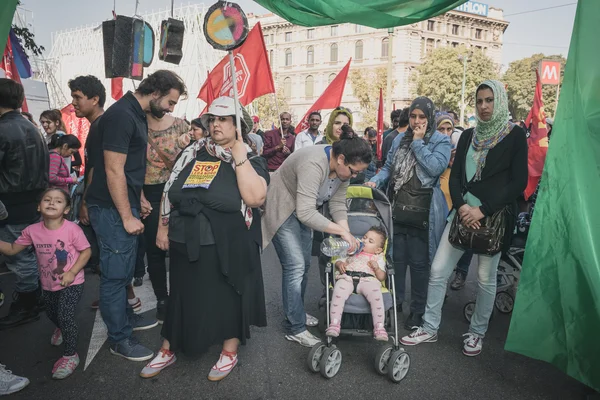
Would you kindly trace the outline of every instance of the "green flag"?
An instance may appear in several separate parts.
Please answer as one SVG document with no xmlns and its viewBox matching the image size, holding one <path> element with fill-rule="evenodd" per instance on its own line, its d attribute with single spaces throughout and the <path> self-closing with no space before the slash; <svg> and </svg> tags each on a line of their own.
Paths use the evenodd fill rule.
<svg viewBox="0 0 600 400">
<path fill-rule="evenodd" d="M 600 266 L 600 67 L 600 52 L 598 46 L 600 11 L 600 0 L 579 0 L 559 103 L 530 232 L 515 307 L 505 348 L 529 357 L 550 362 L 571 376 L 600 392 Z"/>
<path fill-rule="evenodd" d="M 292 23 L 304 26 L 318 26 L 343 23 L 352 23 L 377 28 L 386 28 L 412 24 L 447 12 L 466 2 L 466 0 L 323 0 L 254 0 L 259 4 Z"/>
<path fill-rule="evenodd" d="M 17 4 L 18 0 L 1 0 L 0 3 L 0 49 L 3 54 L 6 42 L 12 22 L 13 16 L 16 9 Z"/>
</svg>

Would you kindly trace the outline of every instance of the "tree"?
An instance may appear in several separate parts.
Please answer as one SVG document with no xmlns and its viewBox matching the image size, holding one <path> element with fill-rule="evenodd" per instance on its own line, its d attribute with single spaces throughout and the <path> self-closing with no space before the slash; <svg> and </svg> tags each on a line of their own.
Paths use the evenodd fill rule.
<svg viewBox="0 0 600 400">
<path fill-rule="evenodd" d="M 21 43 L 25 50 L 29 50 L 33 55 L 37 56 L 41 56 L 43 51 L 45 51 L 45 47 L 38 45 L 35 41 L 35 35 L 26 27 L 20 27 L 15 24 L 12 24 L 12 28 L 15 34 Z M 21 3 L 20 0 L 16 3 L 18 7 Z"/>
<path fill-rule="evenodd" d="M 361 110 L 361 119 L 363 127 L 372 126 L 376 126 L 379 97 L 381 87 L 385 92 L 387 85 L 387 69 L 384 67 L 380 67 L 374 70 L 362 69 L 357 69 L 351 70 L 349 75 L 354 97 L 358 99 Z M 392 89 L 396 85 L 395 79 L 392 83 Z"/>
<path fill-rule="evenodd" d="M 545 56 L 544 54 L 535 54 L 530 57 L 511 62 L 508 69 L 504 75 L 503 80 L 507 87 L 510 112 L 515 120 L 524 120 L 528 114 L 532 106 L 536 82 L 535 70 L 539 68 L 540 61 L 544 59 L 561 61 L 561 72 L 560 81 L 562 85 L 566 59 L 560 55 Z M 551 116 L 555 115 L 556 97 L 556 85 L 542 85 L 544 108 L 546 115 Z"/>
<path fill-rule="evenodd" d="M 459 114 L 462 90 L 463 70 L 463 62 L 459 57 L 463 55 L 468 55 L 465 91 L 465 103 L 472 109 L 475 103 L 474 99 L 477 86 L 487 79 L 496 79 L 498 75 L 497 68 L 492 59 L 487 56 L 480 51 L 472 51 L 463 46 L 455 48 L 451 47 L 439 47 L 428 54 L 422 64 L 417 67 L 414 73 L 416 80 L 413 92 L 414 96 L 427 96 L 432 100 L 438 109 L 446 111 L 452 110 Z"/>
<path fill-rule="evenodd" d="M 272 125 L 280 126 L 278 110 L 281 113 L 287 111 L 289 112 L 289 108 L 287 100 L 283 94 L 282 90 L 279 90 L 276 96 L 278 108 L 276 107 L 273 94 L 268 94 L 260 97 L 253 102 L 253 106 L 261 121 L 262 130 L 270 130 Z"/>
</svg>

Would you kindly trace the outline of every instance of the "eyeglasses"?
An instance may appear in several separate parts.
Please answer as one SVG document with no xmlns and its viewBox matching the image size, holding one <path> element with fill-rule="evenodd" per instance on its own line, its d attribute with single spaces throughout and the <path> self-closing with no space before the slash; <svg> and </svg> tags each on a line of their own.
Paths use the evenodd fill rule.
<svg viewBox="0 0 600 400">
<path fill-rule="evenodd" d="M 354 177 L 358 176 L 359 172 L 354 170 L 349 166 L 351 165 L 347 165 L 348 168 L 350 172 L 352 177 Z"/>
<path fill-rule="evenodd" d="M 348 108 L 343 107 L 339 106 L 334 109 L 334 111 L 345 111 L 351 114 L 352 114 L 352 111 Z"/>
</svg>

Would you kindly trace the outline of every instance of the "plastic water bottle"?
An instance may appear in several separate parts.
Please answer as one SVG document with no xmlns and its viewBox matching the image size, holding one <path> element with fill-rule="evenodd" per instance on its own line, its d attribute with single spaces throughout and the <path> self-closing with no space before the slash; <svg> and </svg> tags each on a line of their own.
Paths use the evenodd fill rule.
<svg viewBox="0 0 600 400">
<path fill-rule="evenodd" d="M 339 238 L 329 237 L 324 240 L 321 245 L 320 249 L 323 254 L 329 257 L 342 257 L 348 255 L 352 255 L 360 252 L 364 248 L 364 244 L 359 239 L 359 246 L 355 251 L 351 253 L 349 252 L 350 244 L 343 239 Z"/>
</svg>

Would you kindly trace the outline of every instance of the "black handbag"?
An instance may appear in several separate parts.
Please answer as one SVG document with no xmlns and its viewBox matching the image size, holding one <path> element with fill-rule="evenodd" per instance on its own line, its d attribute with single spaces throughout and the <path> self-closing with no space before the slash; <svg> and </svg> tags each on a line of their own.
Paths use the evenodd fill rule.
<svg viewBox="0 0 600 400">
<path fill-rule="evenodd" d="M 451 224 L 448 240 L 455 247 L 465 250 L 471 250 L 476 254 L 494 255 L 502 251 L 503 244 L 506 226 L 506 220 L 508 211 L 506 207 L 491 215 L 480 220 L 481 226 L 478 230 L 464 226 L 461 221 L 458 211 L 458 209 Z"/>
<path fill-rule="evenodd" d="M 433 193 L 433 188 L 423 188 L 419 180 L 415 171 L 412 178 L 397 191 L 393 196 L 392 215 L 394 223 L 404 226 L 427 230 L 429 227 L 429 219 L 430 209 Z"/>
</svg>

